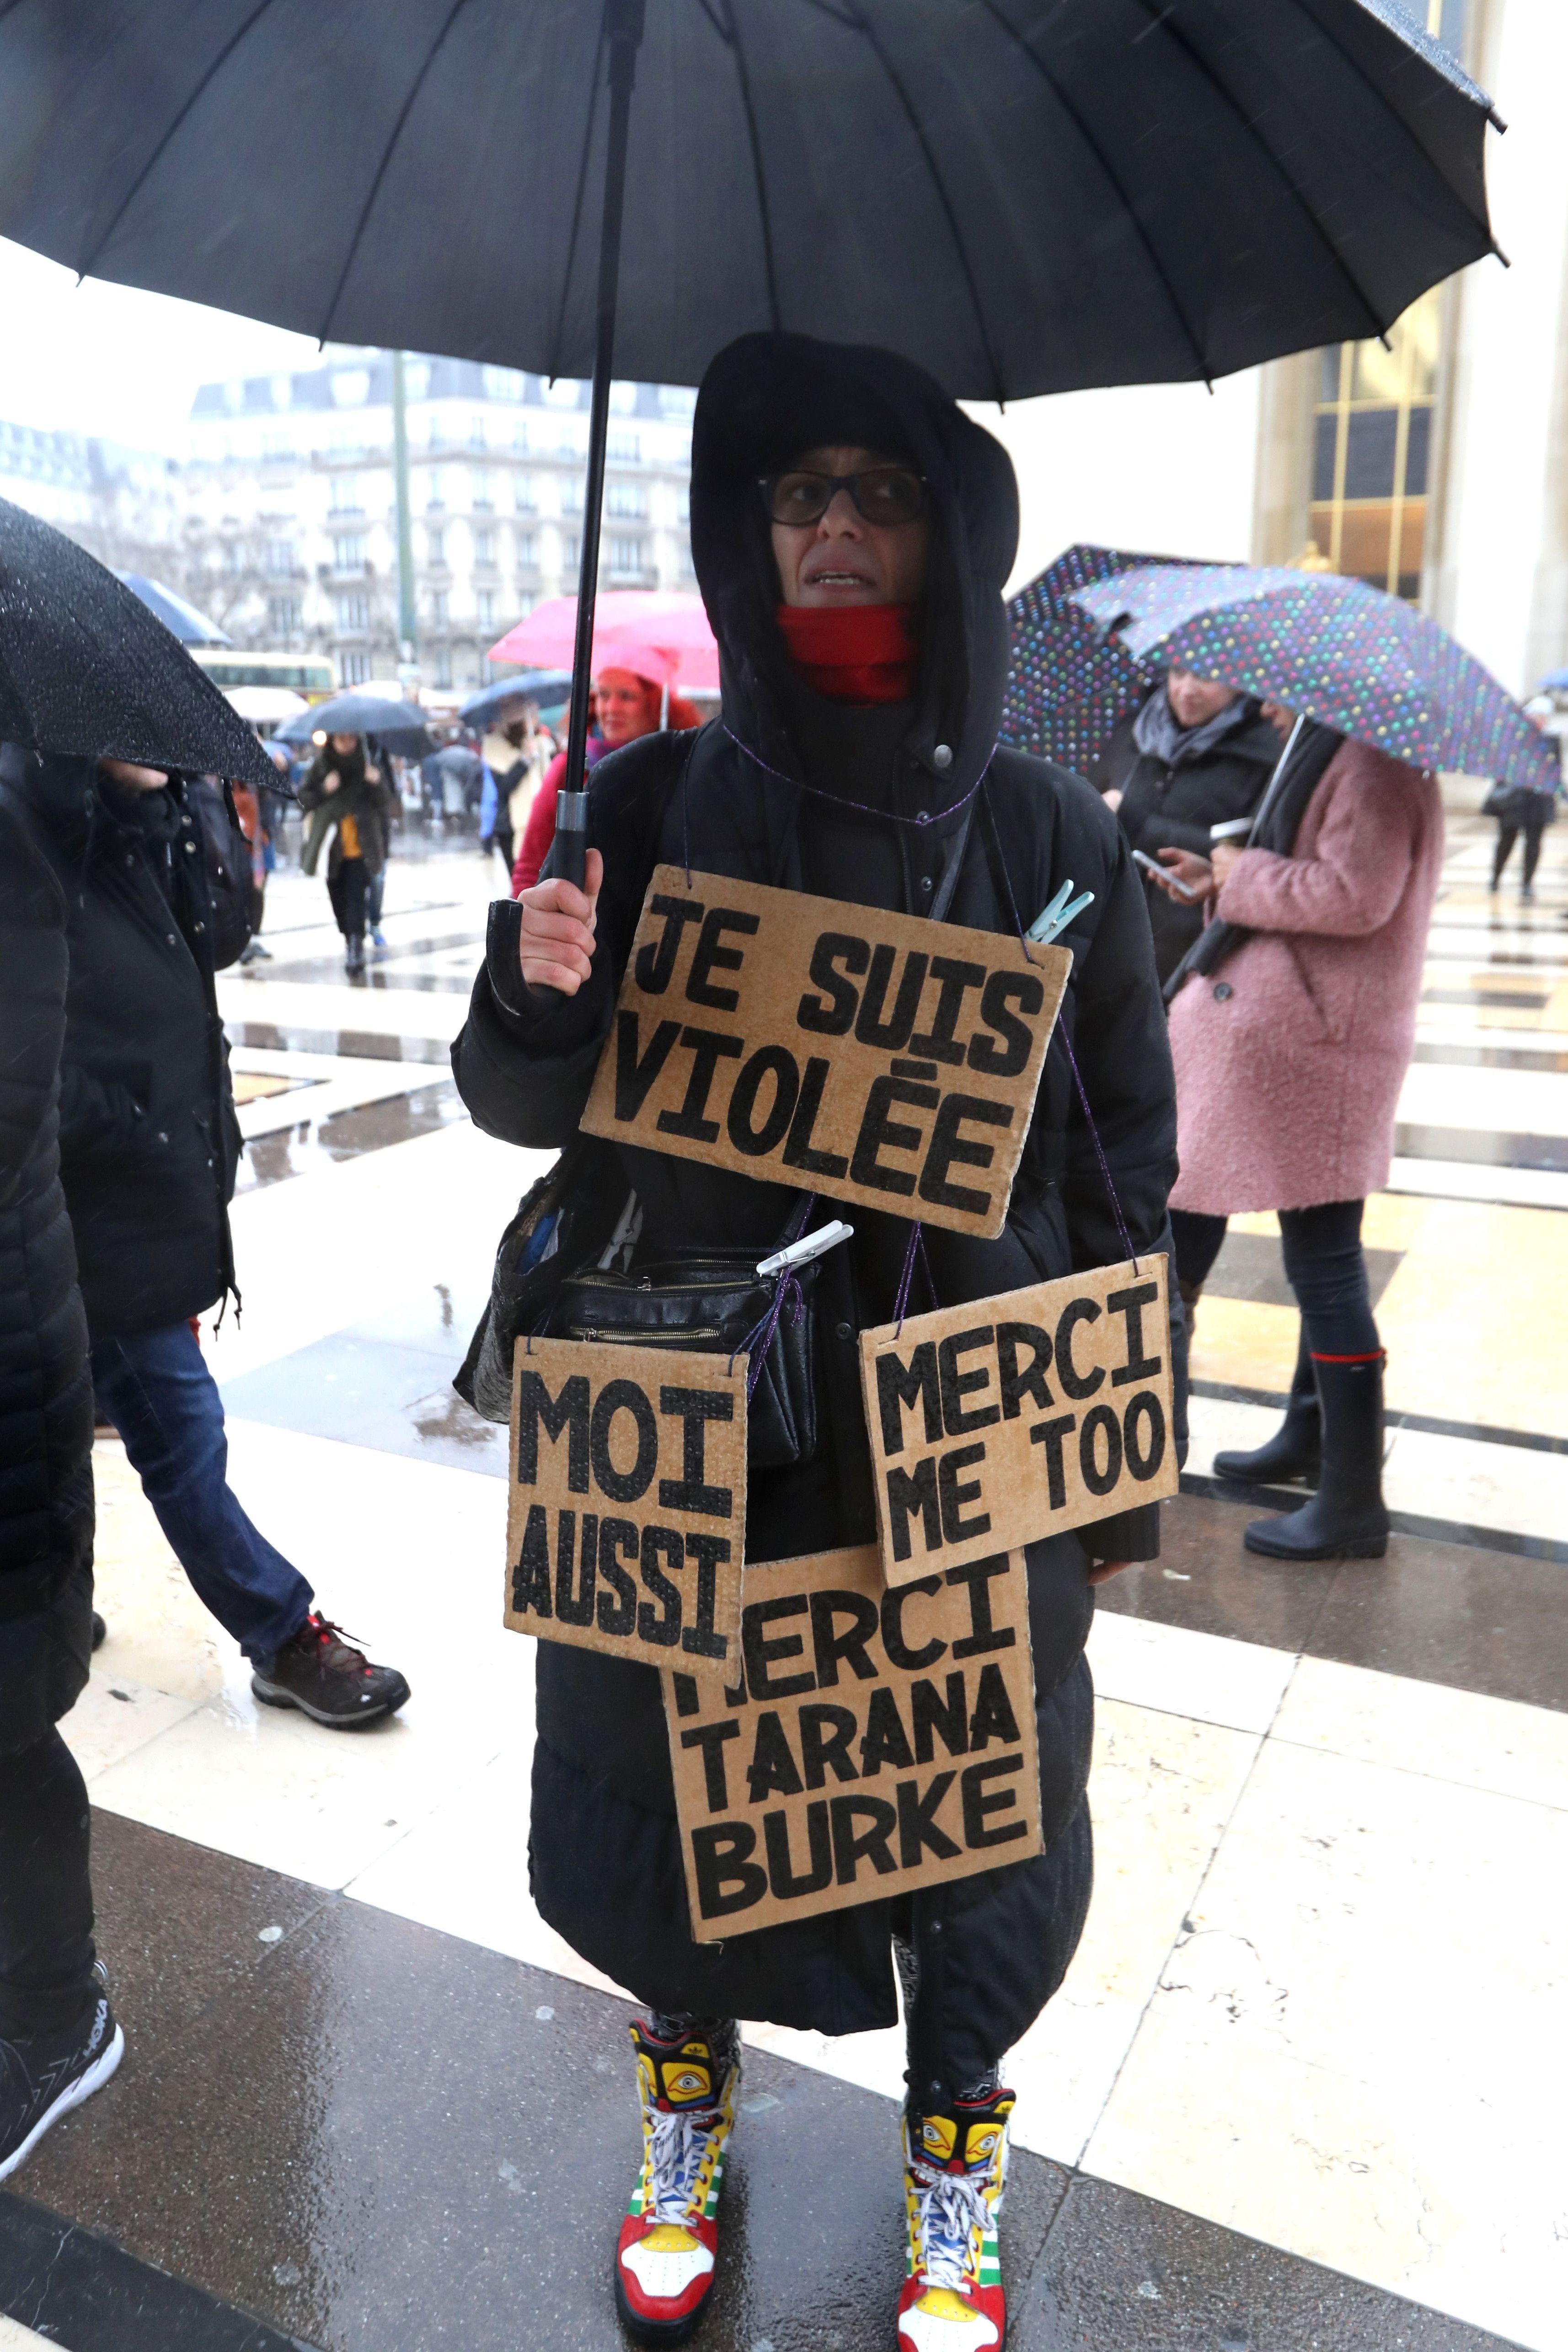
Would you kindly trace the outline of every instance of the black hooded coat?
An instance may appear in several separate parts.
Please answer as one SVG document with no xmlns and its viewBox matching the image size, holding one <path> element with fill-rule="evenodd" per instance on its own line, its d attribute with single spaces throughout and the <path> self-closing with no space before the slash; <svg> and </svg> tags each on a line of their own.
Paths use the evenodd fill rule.
<svg viewBox="0 0 1568 2352">
<path fill-rule="evenodd" d="M 72 1705 L 88 1679 L 90 1649 L 94 1515 L 91 1460 L 93 1421 L 87 1332 L 58 1165 L 59 1060 L 66 1030 L 66 897 L 33 842 L 13 784 L 23 770 L 21 754 L 0 746 L 0 1005 L 4 1006 L 5 1049 L 0 1060 L 0 1757 L 32 1748 Z"/>
<path fill-rule="evenodd" d="M 1142 887 L 1121 832 L 1086 783 L 995 741 L 1009 651 L 1002 593 L 1017 537 L 1016 489 L 1007 455 L 920 370 L 891 353 L 760 333 L 735 341 L 710 367 L 695 412 L 691 504 L 693 556 L 721 656 L 722 717 L 698 731 L 648 738 L 604 758 L 590 781 L 589 838 L 605 856 L 593 975 L 572 1000 L 521 983 L 517 905 L 500 901 L 453 1068 L 478 1125 L 521 1146 L 563 1146 L 577 1129 L 651 870 L 659 860 L 851 902 L 923 914 L 953 885 L 946 911 L 956 923 L 1008 934 L 1030 921 L 1068 876 L 1095 898 L 1064 937 L 1076 960 L 1063 1010 L 1134 1249 L 1169 1248 L 1164 1201 L 1175 1173 L 1173 1081 Z M 866 1905 L 703 1946 L 691 1940 L 658 1679 L 653 1669 L 541 1642 L 530 1872 L 541 1912 L 584 1957 L 654 2007 L 754 2017 L 837 2034 L 897 2021 L 889 1930 L 914 1946 L 920 1974 L 910 2038 L 958 2087 L 978 2079 L 1029 2023 L 1059 1982 L 1080 1934 L 1091 1881 L 1087 1800 L 1093 1698 L 1083 1647 L 1093 1611 L 1089 1562 L 1157 1553 L 1157 1506 L 1027 1548 L 1047 1854 L 900 1899 Z M 919 691 L 912 701 L 866 709 L 822 700 L 795 679 L 776 620 L 777 583 L 757 476 L 810 446 L 837 443 L 872 446 L 912 460 L 926 478 L 932 520 Z M 858 1370 L 857 1331 L 889 1318 L 910 1232 L 904 1220 L 855 1208 L 855 1242 L 823 1259 L 816 1289 L 823 1385 L 820 1452 L 802 1466 L 751 1474 L 745 1557 L 758 1562 L 875 1539 L 873 1502 Z M 1004 1235 L 992 1242 L 931 1228 L 925 1237 L 936 1301 L 915 1290 L 913 1307 L 980 1297 L 1127 1255 L 1061 1045 L 1049 1051 Z M 646 1255 L 694 1241 L 774 1247 L 798 1193 L 691 1161 L 601 1143 L 644 1206 Z"/>
</svg>

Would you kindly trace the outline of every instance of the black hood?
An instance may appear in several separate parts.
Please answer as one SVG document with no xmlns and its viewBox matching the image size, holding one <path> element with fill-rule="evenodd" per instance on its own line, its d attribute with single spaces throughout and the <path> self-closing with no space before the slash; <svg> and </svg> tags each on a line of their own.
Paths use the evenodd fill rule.
<svg viewBox="0 0 1568 2352">
<path fill-rule="evenodd" d="M 758 332 L 733 341 L 711 362 L 700 388 L 694 420 L 690 512 L 694 566 L 720 648 L 724 719 L 748 747 L 792 775 L 805 772 L 797 729 L 790 721 L 801 696 L 775 617 L 780 591 L 757 478 L 811 446 L 845 442 L 886 451 L 913 464 L 926 478 L 932 524 L 922 625 L 922 660 L 907 749 L 936 779 L 935 806 L 967 794 L 988 761 L 997 739 L 1010 652 L 1003 590 L 1016 554 L 1018 522 L 1016 483 L 1008 454 L 918 366 L 889 350 L 824 342 L 800 334 Z M 938 744 L 950 748 L 950 764 L 932 759 Z"/>
</svg>

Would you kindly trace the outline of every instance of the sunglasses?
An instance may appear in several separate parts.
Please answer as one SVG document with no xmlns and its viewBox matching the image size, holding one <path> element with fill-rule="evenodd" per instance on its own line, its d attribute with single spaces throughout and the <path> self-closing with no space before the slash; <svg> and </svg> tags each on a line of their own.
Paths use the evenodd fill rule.
<svg viewBox="0 0 1568 2352">
<path fill-rule="evenodd" d="M 895 526 L 911 523 L 926 509 L 925 478 L 911 468 L 887 465 L 855 473 L 837 475 L 807 470 L 794 470 L 760 478 L 759 485 L 772 521 L 788 526 L 810 526 L 821 520 L 839 488 L 846 489 L 861 519 L 874 525 Z"/>
</svg>

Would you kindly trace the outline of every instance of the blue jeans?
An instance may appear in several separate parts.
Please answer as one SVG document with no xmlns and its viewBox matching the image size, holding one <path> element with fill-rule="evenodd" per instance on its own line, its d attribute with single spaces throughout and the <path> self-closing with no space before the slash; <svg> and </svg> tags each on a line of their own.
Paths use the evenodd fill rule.
<svg viewBox="0 0 1568 2352">
<path fill-rule="evenodd" d="M 187 1322 L 130 1338 L 100 1341 L 91 1351 L 91 1368 L 99 1415 L 116 1429 L 172 1548 L 204 1604 L 252 1659 L 270 1655 L 300 1629 L 314 1599 L 310 1583 L 257 1531 L 226 1484 L 226 1435 L 220 1395 Z"/>
</svg>

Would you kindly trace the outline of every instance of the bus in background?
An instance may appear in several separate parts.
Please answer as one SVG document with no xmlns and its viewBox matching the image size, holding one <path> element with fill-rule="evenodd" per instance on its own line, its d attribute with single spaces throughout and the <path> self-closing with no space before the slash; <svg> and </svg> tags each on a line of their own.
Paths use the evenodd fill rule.
<svg viewBox="0 0 1568 2352">
<path fill-rule="evenodd" d="M 249 652 L 226 646 L 194 645 L 188 648 L 193 657 L 226 694 L 238 688 L 276 688 L 299 696 L 308 702 L 321 701 L 336 690 L 337 682 L 333 660 L 325 654 Z"/>
</svg>

